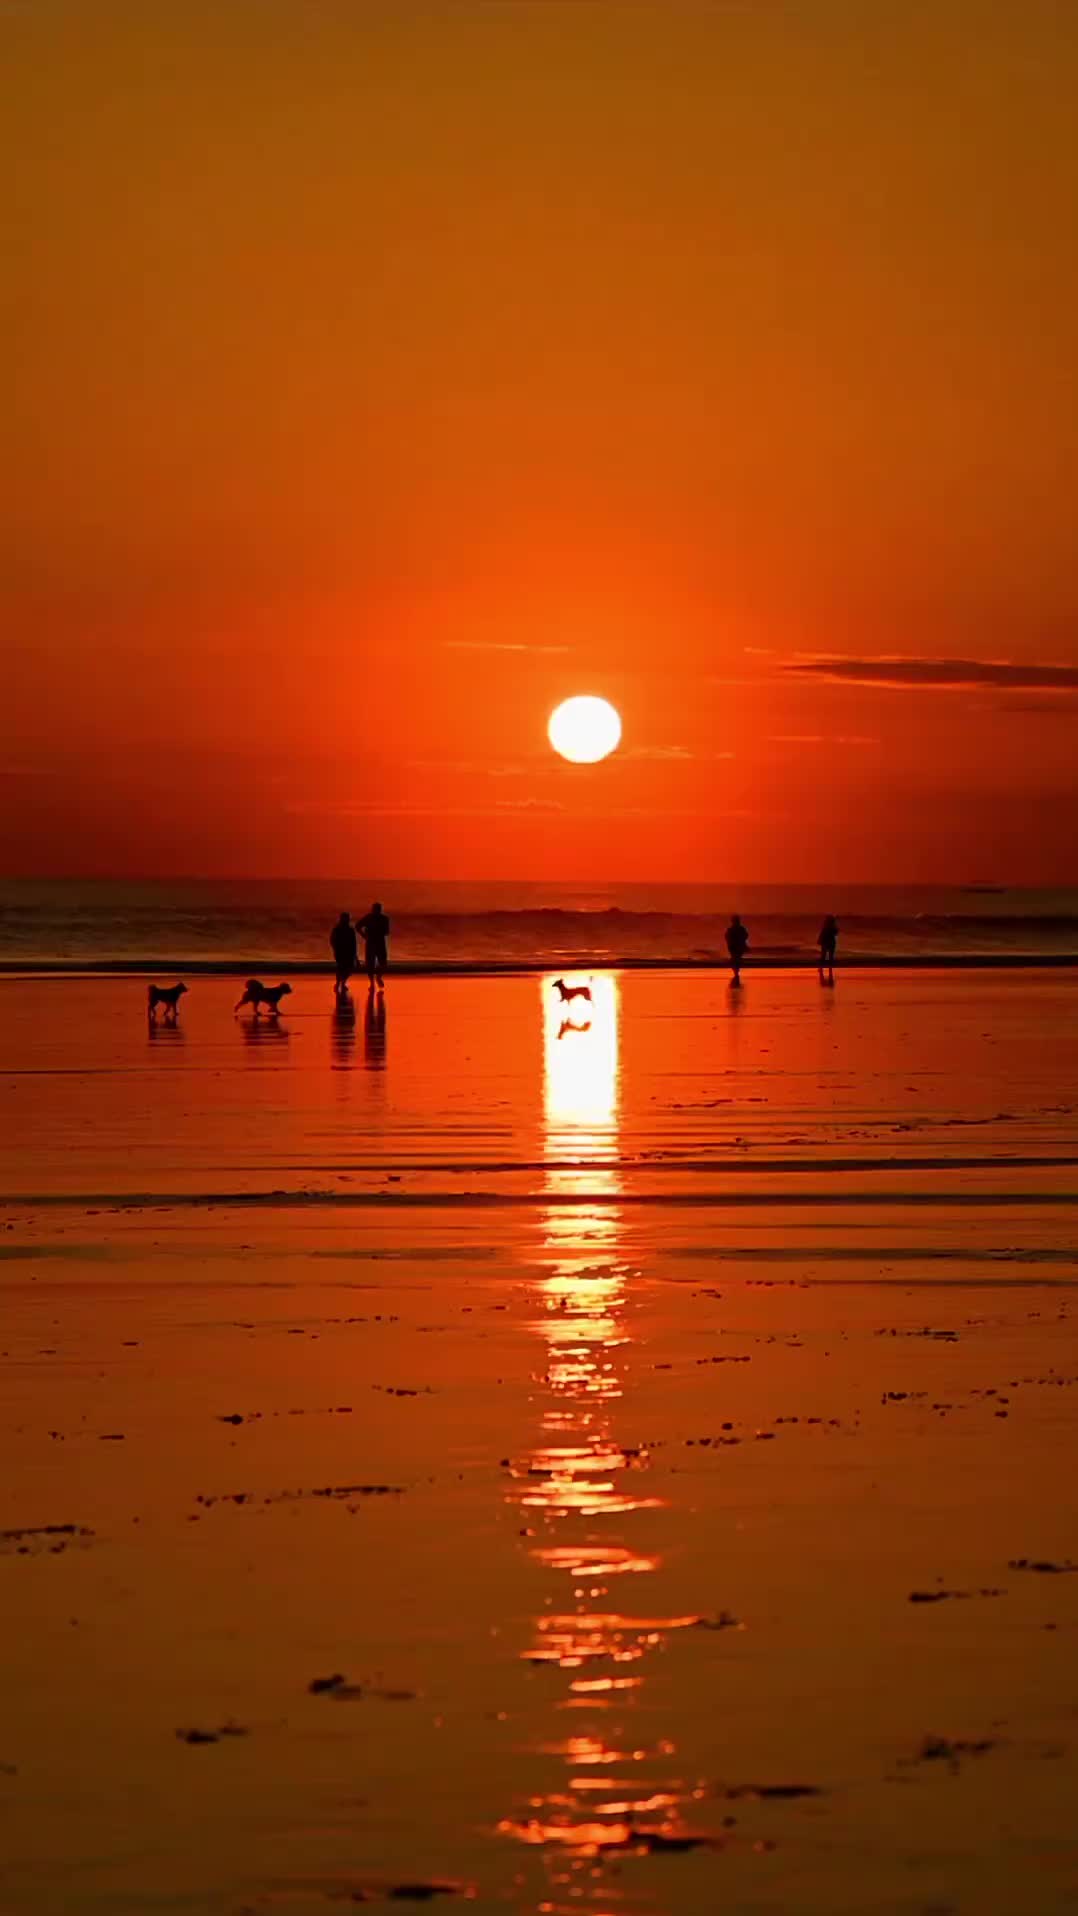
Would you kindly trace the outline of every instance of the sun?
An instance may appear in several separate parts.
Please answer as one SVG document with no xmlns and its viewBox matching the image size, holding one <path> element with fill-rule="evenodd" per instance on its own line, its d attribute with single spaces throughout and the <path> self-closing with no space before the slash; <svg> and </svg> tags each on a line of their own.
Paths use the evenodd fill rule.
<svg viewBox="0 0 1078 1916">
<path fill-rule="evenodd" d="M 551 714 L 548 724 L 548 737 L 553 748 L 564 758 L 574 763 L 591 764 L 606 758 L 618 747 L 622 732 L 620 715 L 611 703 L 600 697 L 580 694 L 563 701 Z"/>
</svg>

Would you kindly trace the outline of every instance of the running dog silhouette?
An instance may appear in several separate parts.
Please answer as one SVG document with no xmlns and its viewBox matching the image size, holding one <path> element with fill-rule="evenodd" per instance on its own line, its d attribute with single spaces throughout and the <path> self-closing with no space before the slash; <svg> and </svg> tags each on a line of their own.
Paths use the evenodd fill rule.
<svg viewBox="0 0 1078 1916">
<path fill-rule="evenodd" d="M 574 999 L 580 998 L 591 1004 L 593 999 L 590 987 L 586 985 L 571 987 L 565 985 L 564 980 L 559 978 L 553 982 L 553 989 L 558 992 L 562 1003 L 567 1005 Z"/>
<path fill-rule="evenodd" d="M 234 1008 L 235 1014 L 245 1004 L 252 1004 L 255 1018 L 259 1017 L 262 1005 L 266 1006 L 271 1016 L 275 1017 L 279 1015 L 281 999 L 291 993 L 291 986 L 285 982 L 273 987 L 266 987 L 258 979 L 250 979 L 246 981 L 244 994 Z"/>
<path fill-rule="evenodd" d="M 155 1023 L 158 1006 L 164 1006 L 166 1022 L 175 1023 L 177 1017 L 179 998 L 187 992 L 188 988 L 184 983 L 179 983 L 174 986 L 165 988 L 151 984 L 148 988 L 147 999 L 148 1018 L 151 1023 Z"/>
</svg>

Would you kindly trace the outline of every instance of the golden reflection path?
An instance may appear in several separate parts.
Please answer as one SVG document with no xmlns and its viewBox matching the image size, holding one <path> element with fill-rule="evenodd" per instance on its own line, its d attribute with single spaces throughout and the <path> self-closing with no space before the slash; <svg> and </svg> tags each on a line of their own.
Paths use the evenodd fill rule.
<svg viewBox="0 0 1078 1916">
<path fill-rule="evenodd" d="M 618 1435 L 633 1360 L 626 1291 L 632 1274 L 623 1254 L 623 1217 L 615 1201 L 622 1187 L 619 1159 L 619 980 L 606 976 L 589 980 L 592 1001 L 563 1006 L 548 979 L 540 982 L 544 1045 L 543 1134 L 546 1191 L 560 1201 L 543 1213 L 531 1329 L 543 1348 L 545 1364 L 535 1378 L 542 1407 L 538 1442 L 513 1464 L 509 1498 L 524 1514 L 530 1555 L 554 1594 L 534 1618 L 534 1634 L 521 1657 L 564 1675 L 550 1711 L 571 1713 L 564 1731 L 533 1747 L 562 1761 L 565 1776 L 555 1788 L 529 1798 L 498 1825 L 501 1834 L 544 1851 L 549 1895 L 537 1908 L 549 1916 L 586 1907 L 596 1916 L 625 1906 L 628 1893 L 609 1867 L 630 1855 L 689 1840 L 683 1808 L 695 1793 L 669 1771 L 675 1748 L 667 1738 L 645 1745 L 632 1732 L 650 1657 L 671 1631 L 694 1625 L 696 1618 L 656 1615 L 647 1600 L 635 1600 L 662 1560 L 633 1543 L 633 1518 L 662 1504 L 649 1490 L 647 1449 Z"/>
</svg>

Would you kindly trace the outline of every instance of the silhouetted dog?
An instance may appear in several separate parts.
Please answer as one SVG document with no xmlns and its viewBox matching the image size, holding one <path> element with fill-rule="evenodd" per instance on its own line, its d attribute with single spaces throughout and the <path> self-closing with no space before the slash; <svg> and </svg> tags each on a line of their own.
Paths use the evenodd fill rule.
<svg viewBox="0 0 1078 1916">
<path fill-rule="evenodd" d="M 563 1004 L 567 1004 L 577 998 L 583 999 L 590 1004 L 592 1000 L 591 988 L 586 985 L 571 987 L 566 986 L 562 978 L 554 981 L 553 987 L 559 994 Z"/>
<path fill-rule="evenodd" d="M 148 987 L 147 1000 L 148 1015 L 150 1022 L 155 1023 L 158 1006 L 164 1006 L 166 1021 L 175 1023 L 177 1015 L 179 999 L 189 989 L 183 982 L 171 987 L 163 988 L 152 984 Z"/>
<path fill-rule="evenodd" d="M 259 1017 L 262 1005 L 266 1006 L 271 1016 L 278 1016 L 280 1009 L 281 998 L 291 993 L 291 986 L 285 982 L 273 987 L 265 987 L 258 979 L 248 979 L 246 984 L 244 993 L 234 1009 L 236 1013 L 245 1004 L 251 1004 L 254 1008 L 255 1018 Z"/>
</svg>

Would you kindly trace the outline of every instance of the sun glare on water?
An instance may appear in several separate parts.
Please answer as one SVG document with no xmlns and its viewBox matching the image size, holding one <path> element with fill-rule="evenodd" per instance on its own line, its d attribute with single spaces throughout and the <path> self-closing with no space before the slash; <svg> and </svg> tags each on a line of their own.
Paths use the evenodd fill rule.
<svg viewBox="0 0 1078 1916">
<path fill-rule="evenodd" d="M 595 763 L 609 756 L 618 746 L 622 732 L 621 719 L 616 709 L 605 699 L 590 695 L 580 695 L 565 700 L 551 714 L 548 724 L 548 736 L 553 749 L 568 761 L 584 764 Z"/>
</svg>

